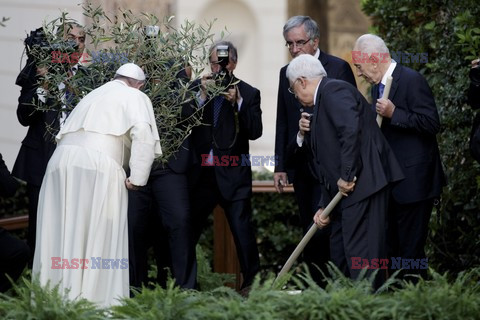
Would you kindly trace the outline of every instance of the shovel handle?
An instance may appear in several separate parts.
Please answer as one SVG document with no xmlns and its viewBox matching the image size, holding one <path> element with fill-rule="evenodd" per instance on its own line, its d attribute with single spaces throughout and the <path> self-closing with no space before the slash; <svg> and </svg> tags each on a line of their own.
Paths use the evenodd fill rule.
<svg viewBox="0 0 480 320">
<path fill-rule="evenodd" d="M 309 230 L 304 236 L 286 262 L 277 276 L 276 281 L 290 270 L 293 264 L 304 249 L 307 244 L 319 228 L 314 222 Z M 339 191 L 337 193 L 324 210 L 321 215 L 323 219 L 327 218 L 333 209 L 338 203 L 342 199 L 342 195 Z"/>
</svg>

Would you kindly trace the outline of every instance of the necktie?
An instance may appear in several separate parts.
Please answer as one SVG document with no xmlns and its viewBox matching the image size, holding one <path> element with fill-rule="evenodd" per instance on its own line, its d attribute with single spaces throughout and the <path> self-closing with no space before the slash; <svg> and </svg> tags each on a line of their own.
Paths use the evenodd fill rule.
<svg viewBox="0 0 480 320">
<path fill-rule="evenodd" d="M 73 102 L 74 98 L 74 95 L 68 88 L 67 86 L 65 93 L 65 105 L 68 107 L 72 107 Z"/>
<path fill-rule="evenodd" d="M 215 126 L 216 128 L 219 117 L 224 98 L 223 96 L 218 96 L 214 98 L 214 108 L 213 113 L 214 119 L 213 117 L 214 123 L 214 128 Z"/>
<path fill-rule="evenodd" d="M 383 97 L 384 89 L 385 85 L 381 83 L 380 82 L 378 88 L 379 96 L 377 97 L 381 98 Z M 389 97 L 384 97 L 387 98 Z"/>
</svg>

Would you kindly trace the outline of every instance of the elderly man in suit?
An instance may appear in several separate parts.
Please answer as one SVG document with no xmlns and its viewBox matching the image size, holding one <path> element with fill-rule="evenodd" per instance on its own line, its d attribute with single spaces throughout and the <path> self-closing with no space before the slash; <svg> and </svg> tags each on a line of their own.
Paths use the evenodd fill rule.
<svg viewBox="0 0 480 320">
<path fill-rule="evenodd" d="M 399 161 L 406 178 L 392 189 L 392 198 L 389 209 L 389 230 L 390 256 L 396 258 L 417 260 L 426 258 L 424 248 L 428 231 L 428 225 L 434 203 L 439 198 L 446 181 L 442 167 L 436 136 L 440 129 L 440 120 L 432 92 L 425 78 L 419 73 L 407 67 L 398 64 L 390 58 L 389 51 L 383 40 L 378 35 L 366 34 L 357 39 L 354 49 L 360 59 L 354 62 L 358 75 L 373 85 L 372 90 L 373 106 L 377 113 L 383 116 L 382 131 Z M 382 97 L 385 83 L 388 76 L 392 76 L 393 80 L 389 97 Z M 412 269 L 405 272 L 426 276 L 426 269 Z"/>
<path fill-rule="evenodd" d="M 362 267 L 369 267 L 370 271 L 379 260 L 386 258 L 385 241 L 385 224 L 391 184 L 404 178 L 401 169 L 391 149 L 376 124 L 374 114 L 369 105 L 358 90 L 345 81 L 326 78 L 326 73 L 319 60 L 307 55 L 301 55 L 293 60 L 287 69 L 287 75 L 291 90 L 303 106 L 314 109 L 311 122 L 307 113 L 303 113 L 299 123 L 299 131 L 296 138 L 298 146 L 303 144 L 306 132 L 311 132 L 311 149 L 314 159 L 316 173 L 322 182 L 322 195 L 313 221 L 322 226 L 329 224 L 329 219 L 321 219 L 321 213 L 331 199 L 339 191 L 345 196 L 332 214 L 331 245 L 331 260 L 342 270 L 353 278 L 357 278 Z M 378 272 L 374 286 L 378 287 L 384 279 L 385 272 Z M 362 265 L 357 264 L 360 258 Z"/>
<path fill-rule="evenodd" d="M 318 177 L 314 176 L 311 162 L 312 156 L 306 147 L 300 148 L 293 154 L 287 153 L 287 145 L 294 141 L 298 128 L 298 122 L 301 114 L 306 109 L 288 92 L 289 84 L 286 75 L 287 65 L 281 68 L 278 91 L 275 150 L 278 159 L 274 175 L 274 184 L 278 192 L 283 192 L 283 186 L 292 181 L 300 215 L 301 225 L 304 233 L 308 231 L 315 211 L 315 207 L 318 202 L 317 198 L 319 187 Z M 319 49 L 320 33 L 317 23 L 308 16 L 293 16 L 283 26 L 283 35 L 291 57 L 294 58 L 302 54 L 309 54 L 320 60 L 330 78 L 340 79 L 348 82 L 356 86 L 355 79 L 351 68 L 347 62 L 334 56 L 330 55 Z M 322 276 L 318 271 L 317 267 L 325 270 L 325 263 L 329 260 L 328 229 L 325 229 L 315 235 L 305 249 L 303 257 L 310 267 L 310 272 L 317 283 L 321 283 Z"/>
<path fill-rule="evenodd" d="M 217 204 L 221 205 L 225 212 L 235 243 L 243 277 L 242 290 L 250 285 L 259 269 L 259 256 L 254 229 L 251 219 L 252 212 L 251 207 L 252 184 L 251 167 L 247 160 L 249 153 L 249 140 L 254 140 L 260 137 L 263 129 L 261 115 L 260 100 L 260 91 L 247 83 L 234 77 L 233 72 L 237 63 L 237 50 L 233 44 L 227 41 L 221 41 L 214 44 L 210 49 L 210 66 L 214 75 L 229 73 L 235 81 L 234 86 L 229 86 L 225 94 L 214 97 L 209 97 L 206 88 L 213 75 L 208 75 L 203 78 L 198 98 L 203 111 L 203 125 L 194 128 L 192 134 L 192 142 L 195 148 L 198 165 L 195 171 L 198 178 L 193 182 L 191 207 L 196 241 L 198 240 L 207 218 Z M 228 46 L 228 59 L 218 56 L 219 46 Z"/>
</svg>

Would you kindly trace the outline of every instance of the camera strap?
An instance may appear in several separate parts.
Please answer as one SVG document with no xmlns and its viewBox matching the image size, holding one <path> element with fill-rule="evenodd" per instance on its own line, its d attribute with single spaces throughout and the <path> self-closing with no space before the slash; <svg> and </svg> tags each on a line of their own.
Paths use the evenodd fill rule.
<svg viewBox="0 0 480 320">
<path fill-rule="evenodd" d="M 214 147 L 219 150 L 224 151 L 231 149 L 235 144 L 239 133 L 239 113 L 238 108 L 234 104 L 233 108 L 234 116 L 234 122 L 235 132 L 233 140 L 228 147 L 223 147 L 223 148 L 220 146 L 215 138 L 215 134 L 214 131 L 216 130 L 213 130 L 212 137 Z"/>
</svg>

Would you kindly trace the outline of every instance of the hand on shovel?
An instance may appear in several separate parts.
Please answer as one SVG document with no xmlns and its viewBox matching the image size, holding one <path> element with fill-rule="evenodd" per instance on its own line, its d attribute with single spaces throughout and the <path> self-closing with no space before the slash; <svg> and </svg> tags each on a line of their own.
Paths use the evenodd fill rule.
<svg viewBox="0 0 480 320">
<path fill-rule="evenodd" d="M 327 226 L 330 222 L 330 218 L 329 216 L 323 217 L 322 214 L 324 210 L 323 208 L 320 208 L 315 214 L 313 219 L 318 228 L 323 228 Z"/>
</svg>

